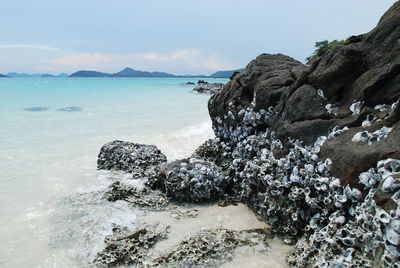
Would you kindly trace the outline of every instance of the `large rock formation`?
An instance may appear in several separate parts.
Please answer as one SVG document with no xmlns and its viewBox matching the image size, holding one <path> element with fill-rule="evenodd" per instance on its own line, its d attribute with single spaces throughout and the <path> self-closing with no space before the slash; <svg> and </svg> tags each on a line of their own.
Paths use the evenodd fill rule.
<svg viewBox="0 0 400 268">
<path fill-rule="evenodd" d="M 262 54 L 250 63 L 243 72 L 233 75 L 230 82 L 210 98 L 209 111 L 216 138 L 207 141 L 197 149 L 191 158 L 177 161 L 159 167 L 160 161 L 155 164 L 156 175 L 148 178 L 148 184 L 165 192 L 168 197 L 180 201 L 197 202 L 214 201 L 220 199 L 236 199 L 246 203 L 271 225 L 273 232 L 283 236 L 285 242 L 295 244 L 295 249 L 288 259 L 290 266 L 298 267 L 399 267 L 400 227 L 400 48 L 400 2 L 396 2 L 385 14 L 374 29 L 367 34 L 350 37 L 345 44 L 334 47 L 323 56 L 313 58 L 308 66 L 282 54 L 273 55 Z M 120 154 L 111 144 L 105 147 L 105 158 L 111 156 L 112 160 L 103 159 L 106 168 L 122 165 L 123 170 L 134 171 L 136 167 L 124 167 L 137 164 L 129 156 L 120 163 L 113 155 L 125 156 L 124 150 Z"/>
<path fill-rule="evenodd" d="M 235 142 L 249 135 L 268 129 L 275 132 L 277 138 L 285 142 L 290 138 L 299 139 L 310 145 L 314 143 L 319 136 L 326 135 L 336 126 L 340 128 L 347 126 L 351 128 L 361 127 L 368 115 L 382 116 L 382 112 L 378 113 L 375 107 L 382 104 L 391 105 L 400 98 L 400 41 L 400 3 L 396 4 L 386 12 L 375 29 L 364 35 L 350 37 L 345 45 L 338 45 L 322 57 L 315 57 L 309 67 L 281 54 L 274 55 L 262 54 L 250 63 L 243 72 L 237 75 L 219 92 L 210 98 L 209 107 L 210 115 L 218 137 L 227 142 Z M 335 155 L 344 156 L 358 151 L 363 152 L 357 156 L 357 170 L 353 172 L 354 165 L 349 161 L 333 161 L 333 174 L 347 182 L 354 180 L 359 172 L 365 170 L 378 161 L 387 157 L 400 157 L 399 146 L 379 146 L 373 150 L 364 143 L 351 144 L 345 148 L 341 146 L 332 146 L 327 142 L 324 156 Z M 385 124 L 393 127 L 399 120 L 398 116 Z M 343 136 L 337 143 L 346 143 L 350 137 Z M 391 136 L 399 136 L 398 127 L 395 127 Z M 257 119 L 248 112 L 260 113 Z M 365 130 L 374 129 L 374 125 Z M 358 111 L 351 111 L 355 107 Z M 375 151 L 370 153 L 365 151 Z"/>
</svg>

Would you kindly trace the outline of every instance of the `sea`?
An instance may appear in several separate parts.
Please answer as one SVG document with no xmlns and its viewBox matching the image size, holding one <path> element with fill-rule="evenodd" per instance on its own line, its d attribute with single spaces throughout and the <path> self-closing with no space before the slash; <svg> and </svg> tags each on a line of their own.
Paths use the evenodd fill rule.
<svg viewBox="0 0 400 268">
<path fill-rule="evenodd" d="M 111 203 L 101 198 L 99 192 L 109 184 L 108 174 L 96 170 L 97 156 L 102 145 L 113 140 L 121 140 L 158 146 L 170 161 L 188 156 L 205 140 L 213 137 L 207 106 L 210 95 L 191 92 L 194 85 L 185 85 L 186 82 L 197 82 L 198 79 L 168 78 L 0 78 L 0 267 L 86 267 L 103 245 L 104 236 L 111 233 L 115 224 L 132 225 L 141 214 L 122 202 Z M 209 82 L 228 82 L 224 79 L 203 79 Z"/>
</svg>

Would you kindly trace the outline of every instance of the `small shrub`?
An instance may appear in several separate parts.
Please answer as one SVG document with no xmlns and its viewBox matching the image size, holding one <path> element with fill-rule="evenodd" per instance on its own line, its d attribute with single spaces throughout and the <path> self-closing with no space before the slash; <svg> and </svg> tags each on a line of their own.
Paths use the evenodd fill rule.
<svg viewBox="0 0 400 268">
<path fill-rule="evenodd" d="M 330 50 L 337 45 L 344 44 L 348 43 L 347 42 L 347 40 L 334 40 L 330 42 L 328 40 L 324 40 L 315 43 L 316 50 L 314 51 L 313 55 L 310 56 L 305 60 L 309 61 L 312 57 L 316 56 L 320 57 L 324 55 Z"/>
</svg>

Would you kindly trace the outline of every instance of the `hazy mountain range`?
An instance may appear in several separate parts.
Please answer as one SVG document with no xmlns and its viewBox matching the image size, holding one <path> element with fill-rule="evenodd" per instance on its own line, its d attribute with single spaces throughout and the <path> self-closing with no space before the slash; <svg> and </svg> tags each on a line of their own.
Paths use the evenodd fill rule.
<svg viewBox="0 0 400 268">
<path fill-rule="evenodd" d="M 28 78 L 46 77 L 49 78 L 62 78 L 69 77 L 73 78 L 80 77 L 148 77 L 171 78 L 230 78 L 233 73 L 238 71 L 242 71 L 245 69 L 240 69 L 224 71 L 219 71 L 212 74 L 208 76 L 206 75 L 176 75 L 164 72 L 154 72 L 142 71 L 136 70 L 128 67 L 117 73 L 107 73 L 95 71 L 87 70 L 82 70 L 75 72 L 70 75 L 65 73 L 61 73 L 57 75 L 47 74 L 32 74 L 11 72 L 4 74 L 6 75 L 0 74 L 0 78 L 5 77 Z"/>
<path fill-rule="evenodd" d="M 65 73 L 61 73 L 57 75 L 47 74 L 31 74 L 23 73 L 9 72 L 4 75 L 0 74 L 0 77 L 11 77 L 24 78 L 28 78 L 45 77 L 68 77 L 69 75 Z"/>
<path fill-rule="evenodd" d="M 113 74 L 109 73 L 105 73 L 96 71 L 83 70 L 73 73 L 68 77 L 160 77 L 169 78 L 167 77 L 174 78 L 228 78 L 236 71 L 241 71 L 245 69 L 230 70 L 228 71 L 219 71 L 209 76 L 205 75 L 176 75 L 168 73 L 162 72 L 155 72 L 141 71 L 137 70 L 127 67 L 121 71 Z"/>
</svg>

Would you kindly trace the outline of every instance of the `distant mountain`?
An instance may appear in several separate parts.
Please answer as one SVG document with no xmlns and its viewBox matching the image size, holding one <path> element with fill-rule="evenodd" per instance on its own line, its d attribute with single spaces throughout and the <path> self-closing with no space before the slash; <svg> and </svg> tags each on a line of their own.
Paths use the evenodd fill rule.
<svg viewBox="0 0 400 268">
<path fill-rule="evenodd" d="M 121 71 L 113 74 L 106 73 L 94 71 L 83 70 L 73 73 L 68 77 L 125 77 L 129 78 L 140 77 L 150 77 L 173 78 L 226 78 L 230 78 L 233 73 L 237 71 L 242 71 L 245 69 L 240 69 L 225 71 L 219 71 L 209 76 L 203 75 L 176 75 L 164 72 L 155 72 L 141 71 L 137 70 L 127 67 Z"/>
<path fill-rule="evenodd" d="M 176 77 L 175 75 L 163 72 L 155 72 L 139 71 L 128 67 L 123 70 L 119 72 L 113 74 L 112 77 Z"/>
<path fill-rule="evenodd" d="M 179 78 L 209 78 L 209 76 L 205 75 L 179 75 L 175 77 Z"/>
<path fill-rule="evenodd" d="M 61 73 L 57 75 L 47 74 L 33 74 L 21 73 L 12 72 L 5 74 L 9 77 L 24 78 L 31 78 L 42 77 L 53 78 L 68 77 L 68 74 L 64 73 Z"/>
<path fill-rule="evenodd" d="M 240 69 L 225 71 L 219 71 L 209 76 L 211 78 L 230 78 L 234 72 L 240 72 L 244 70 L 244 68 Z"/>
<path fill-rule="evenodd" d="M 4 78 L 8 77 L 8 76 L 1 74 L 0 73 L 0 78 Z"/>
<path fill-rule="evenodd" d="M 69 75 L 65 73 L 61 73 L 57 75 L 47 74 L 43 74 L 39 77 L 50 78 L 65 78 L 69 76 Z"/>
<path fill-rule="evenodd" d="M 100 72 L 95 71 L 81 70 L 82 71 L 78 71 L 68 76 L 71 77 L 111 77 L 112 75 L 112 74 Z"/>
</svg>

